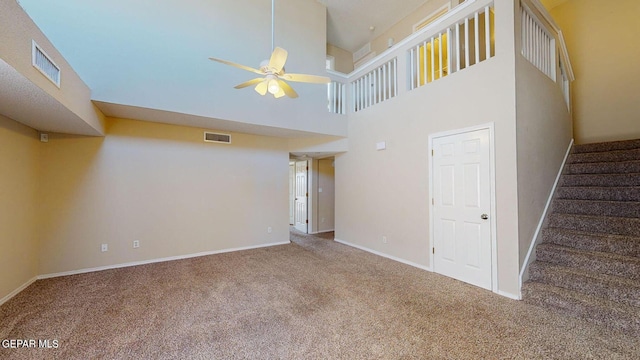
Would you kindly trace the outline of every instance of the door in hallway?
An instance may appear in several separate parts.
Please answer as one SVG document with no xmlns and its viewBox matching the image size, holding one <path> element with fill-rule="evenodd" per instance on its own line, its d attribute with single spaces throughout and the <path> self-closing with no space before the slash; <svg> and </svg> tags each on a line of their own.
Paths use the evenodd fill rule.
<svg viewBox="0 0 640 360">
<path fill-rule="evenodd" d="M 308 161 L 296 161 L 295 192 L 295 228 L 300 231 L 307 233 L 307 223 L 308 225 L 307 211 L 308 189 L 307 185 Z"/>
<path fill-rule="evenodd" d="M 453 278 L 487 289 L 492 289 L 492 249 L 490 211 L 491 207 L 490 137 L 489 128 L 480 130 L 433 138 L 433 159 L 432 163 L 433 185 L 433 235 L 434 271 Z"/>
</svg>

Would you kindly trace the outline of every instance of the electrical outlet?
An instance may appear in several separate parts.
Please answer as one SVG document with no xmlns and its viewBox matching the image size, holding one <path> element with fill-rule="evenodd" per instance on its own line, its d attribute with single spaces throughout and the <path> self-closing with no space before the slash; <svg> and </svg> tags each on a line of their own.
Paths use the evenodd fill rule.
<svg viewBox="0 0 640 360">
<path fill-rule="evenodd" d="M 382 236 L 382 241 L 385 245 L 387 242 L 387 237 L 386 236 Z"/>
<path fill-rule="evenodd" d="M 268 227 L 267 230 L 268 233 L 272 233 L 272 227 Z"/>
<path fill-rule="evenodd" d="M 321 223 L 324 223 L 325 222 L 325 218 L 321 218 Z"/>
<path fill-rule="evenodd" d="M 107 252 L 108 250 L 108 244 L 101 244 L 101 252 Z"/>
<path fill-rule="evenodd" d="M 134 240 L 133 243 L 133 248 L 139 248 L 140 246 L 140 241 L 138 240 Z"/>
</svg>

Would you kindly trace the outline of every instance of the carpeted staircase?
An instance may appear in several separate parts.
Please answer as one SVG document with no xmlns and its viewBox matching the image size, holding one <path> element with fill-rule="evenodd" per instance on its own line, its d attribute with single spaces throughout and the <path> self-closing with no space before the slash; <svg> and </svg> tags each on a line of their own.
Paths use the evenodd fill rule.
<svg viewBox="0 0 640 360">
<path fill-rule="evenodd" d="M 556 192 L 543 234 L 542 241 L 536 248 L 536 261 L 529 266 L 529 280 L 523 286 L 522 292 L 525 302 L 556 309 L 568 314 L 618 329 L 626 333 L 640 335 L 640 140 L 577 145 L 572 149 Z"/>
</svg>

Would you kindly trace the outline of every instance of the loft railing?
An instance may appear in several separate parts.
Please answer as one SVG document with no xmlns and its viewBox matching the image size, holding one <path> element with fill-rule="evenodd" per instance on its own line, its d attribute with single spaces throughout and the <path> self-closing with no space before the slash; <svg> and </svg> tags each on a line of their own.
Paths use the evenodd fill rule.
<svg viewBox="0 0 640 360">
<path fill-rule="evenodd" d="M 495 16 L 493 0 L 467 0 L 427 26 L 396 44 L 348 75 L 330 72 L 330 76 L 335 83 L 329 84 L 328 97 L 329 112 L 341 114 L 361 111 L 379 103 L 426 85 L 494 57 L 496 52 L 495 33 Z M 570 109 L 570 82 L 574 80 L 573 72 L 569 59 L 562 33 L 539 0 L 521 0 L 521 28 L 513 31 L 520 31 L 522 38 L 522 55 L 559 85 Z"/>
<path fill-rule="evenodd" d="M 409 50 L 410 88 L 412 90 L 486 60 L 495 55 L 494 18 L 494 11 L 492 6 L 487 5 L 484 9 L 480 9 L 419 43 Z"/>
<path fill-rule="evenodd" d="M 351 83 L 353 104 L 353 111 L 359 111 L 394 97 L 398 95 L 398 90 L 397 67 L 398 67 L 397 58 L 393 58 L 362 76 Z"/>
<path fill-rule="evenodd" d="M 493 0 L 467 0 L 425 27 L 396 44 L 348 75 L 338 75 L 339 73 L 328 71 L 329 77 L 339 85 L 330 84 L 328 91 L 328 110 L 335 113 L 357 112 L 416 88 L 447 75 L 483 61 L 495 55 L 495 45 L 493 35 Z M 333 90 L 332 86 L 339 86 L 344 83 L 347 91 Z M 420 51 L 428 53 L 426 57 L 420 57 Z M 444 49 L 431 52 L 430 48 Z M 422 48 L 426 44 L 426 51 Z M 346 109 L 339 106 L 346 105 Z M 426 59 L 427 65 L 423 66 Z M 433 57 L 433 61 L 428 60 Z"/>
<path fill-rule="evenodd" d="M 527 60 L 559 85 L 568 108 L 571 109 L 571 105 L 570 82 L 575 80 L 562 32 L 542 4 L 537 0 L 521 0 L 521 53 Z"/>
<path fill-rule="evenodd" d="M 555 49 L 555 39 L 551 33 L 533 13 L 528 7 L 522 5 L 521 10 L 521 24 L 522 29 L 521 33 L 522 39 L 522 55 L 530 62 L 551 79 L 555 81 L 555 60 L 556 56 Z"/>
<path fill-rule="evenodd" d="M 328 108 L 330 112 L 338 114 L 346 114 L 346 84 L 343 82 L 333 81 L 328 84 L 328 100 L 329 98 Z"/>
<path fill-rule="evenodd" d="M 342 114 L 347 114 L 347 102 L 349 97 L 347 93 L 347 88 L 348 78 L 345 74 L 331 70 L 327 70 L 327 74 L 332 81 L 327 86 L 327 90 L 328 100 L 327 105 L 329 113 Z"/>
</svg>

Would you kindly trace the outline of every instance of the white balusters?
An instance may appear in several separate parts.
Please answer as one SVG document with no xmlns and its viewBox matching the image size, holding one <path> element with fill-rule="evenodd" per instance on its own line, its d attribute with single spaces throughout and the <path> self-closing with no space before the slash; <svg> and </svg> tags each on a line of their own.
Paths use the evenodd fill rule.
<svg viewBox="0 0 640 360">
<path fill-rule="evenodd" d="M 329 112 L 339 114 L 346 114 L 346 84 L 337 81 L 333 81 L 328 84 L 328 104 Z"/>
<path fill-rule="evenodd" d="M 530 10 L 524 6 L 521 7 L 522 31 L 522 55 L 542 72 L 555 81 L 555 67 L 556 63 L 555 54 L 555 39 L 545 28 Z"/>
<path fill-rule="evenodd" d="M 352 84 L 352 92 L 354 107 L 354 111 L 359 111 L 391 98 L 397 95 L 397 58 L 395 58 L 372 70 L 356 80 Z"/>
<path fill-rule="evenodd" d="M 454 24 L 414 46 L 407 51 L 408 60 L 406 65 L 411 67 L 409 72 L 410 80 L 408 86 L 410 90 L 417 88 L 483 61 L 492 57 L 494 52 L 494 45 L 491 40 L 493 36 L 492 19 L 493 6 L 489 5 L 480 9 Z"/>
<path fill-rule="evenodd" d="M 474 36 L 475 42 L 474 44 L 475 60 L 474 64 L 478 64 L 480 61 L 480 43 L 479 38 L 480 40 L 479 23 L 479 14 L 480 13 L 476 12 L 474 18 Z"/>
<path fill-rule="evenodd" d="M 465 58 L 465 68 L 469 66 L 470 57 L 469 54 L 470 51 L 469 46 L 469 20 L 467 17 L 464 22 L 465 36 L 465 44 L 464 48 Z"/>
<path fill-rule="evenodd" d="M 455 43 L 456 49 L 456 72 L 460 70 L 461 70 L 461 61 L 460 50 L 461 52 L 460 43 L 460 28 L 459 24 L 455 24 L 456 34 L 456 39 Z"/>
</svg>

